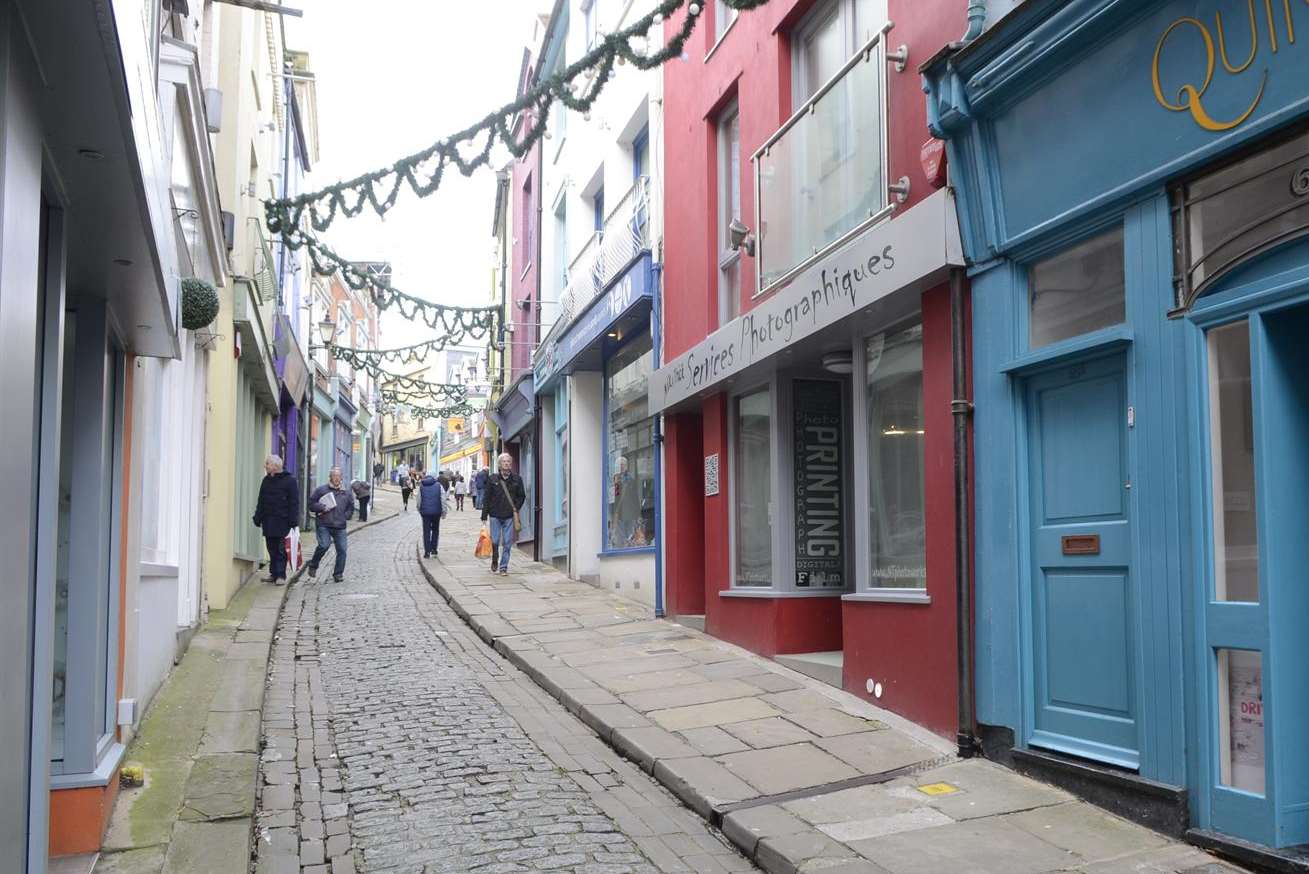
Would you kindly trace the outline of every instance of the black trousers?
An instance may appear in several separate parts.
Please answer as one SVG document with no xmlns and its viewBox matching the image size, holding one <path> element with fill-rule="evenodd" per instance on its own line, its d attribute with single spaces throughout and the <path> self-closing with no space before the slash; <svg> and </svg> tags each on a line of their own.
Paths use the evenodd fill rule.
<svg viewBox="0 0 1309 874">
<path fill-rule="evenodd" d="M 357 498 L 357 504 L 359 513 L 358 517 L 360 522 L 366 522 L 368 517 L 368 509 L 371 498 L 369 496 L 364 498 Z"/>
<path fill-rule="evenodd" d="M 424 557 L 437 553 L 438 549 L 441 516 L 433 514 L 422 514 Z"/>
<path fill-rule="evenodd" d="M 285 579 L 287 575 L 287 562 L 283 537 L 273 537 L 265 536 L 266 547 L 269 555 L 269 575 L 275 579 Z"/>
</svg>

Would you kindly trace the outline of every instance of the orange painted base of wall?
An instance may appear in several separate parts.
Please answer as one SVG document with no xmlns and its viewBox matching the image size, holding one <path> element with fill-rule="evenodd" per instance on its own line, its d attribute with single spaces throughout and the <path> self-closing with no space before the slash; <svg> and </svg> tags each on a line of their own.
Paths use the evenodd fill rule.
<svg viewBox="0 0 1309 874">
<path fill-rule="evenodd" d="M 49 855 L 54 857 L 89 853 L 99 851 L 118 790 L 118 781 L 116 772 L 107 786 L 56 790 L 50 791 Z"/>
</svg>

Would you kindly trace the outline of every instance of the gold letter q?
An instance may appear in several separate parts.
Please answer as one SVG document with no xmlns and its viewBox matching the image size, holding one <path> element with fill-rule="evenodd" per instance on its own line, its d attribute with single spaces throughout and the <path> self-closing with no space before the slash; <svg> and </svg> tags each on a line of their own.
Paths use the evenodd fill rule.
<svg viewBox="0 0 1309 874">
<path fill-rule="evenodd" d="M 1258 92 L 1248 109 L 1236 119 L 1228 122 L 1220 122 L 1212 118 L 1203 107 L 1202 98 L 1212 81 L 1215 69 L 1215 56 L 1213 39 L 1205 25 L 1194 17 L 1182 17 L 1173 22 L 1164 32 L 1157 43 L 1152 66 L 1152 79 L 1154 92 L 1157 102 L 1166 109 L 1177 112 L 1189 111 L 1195 121 L 1201 128 L 1211 131 L 1225 131 L 1236 127 L 1248 119 L 1260 102 L 1267 82 L 1267 71 L 1265 71 Z M 1183 24 L 1192 25 L 1199 31 L 1204 41 L 1206 53 L 1206 69 L 1202 84 L 1198 88 L 1192 84 L 1185 84 L 1178 90 L 1178 103 L 1172 103 L 1164 96 L 1160 79 L 1160 59 L 1164 45 L 1173 31 Z"/>
</svg>

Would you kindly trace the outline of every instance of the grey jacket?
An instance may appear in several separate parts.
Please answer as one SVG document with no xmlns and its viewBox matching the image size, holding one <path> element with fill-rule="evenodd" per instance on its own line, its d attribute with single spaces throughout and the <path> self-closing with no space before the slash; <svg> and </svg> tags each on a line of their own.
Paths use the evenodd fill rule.
<svg viewBox="0 0 1309 874">
<path fill-rule="evenodd" d="M 350 490 L 344 487 L 337 489 L 325 484 L 315 489 L 311 494 L 309 500 L 309 509 L 315 513 L 320 526 L 331 529 L 341 529 L 345 528 L 349 519 L 353 517 L 356 505 L 355 500 Z M 319 504 L 323 497 L 330 492 L 335 496 L 336 506 L 325 512 L 320 512 Z"/>
</svg>

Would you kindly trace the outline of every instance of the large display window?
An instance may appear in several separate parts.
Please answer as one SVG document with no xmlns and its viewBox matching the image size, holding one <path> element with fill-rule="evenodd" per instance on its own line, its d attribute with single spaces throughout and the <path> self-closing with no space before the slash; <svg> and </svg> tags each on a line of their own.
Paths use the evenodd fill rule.
<svg viewBox="0 0 1309 874">
<path fill-rule="evenodd" d="M 649 548 L 655 545 L 654 419 L 648 412 L 648 383 L 652 369 L 652 343 L 648 333 L 628 341 L 605 365 L 605 492 L 604 549 L 614 551 Z"/>
</svg>

